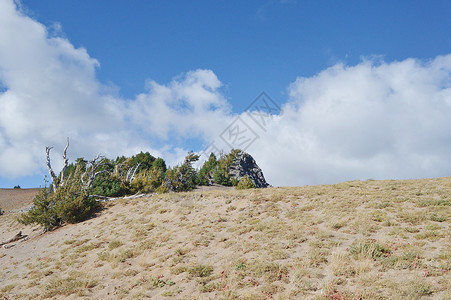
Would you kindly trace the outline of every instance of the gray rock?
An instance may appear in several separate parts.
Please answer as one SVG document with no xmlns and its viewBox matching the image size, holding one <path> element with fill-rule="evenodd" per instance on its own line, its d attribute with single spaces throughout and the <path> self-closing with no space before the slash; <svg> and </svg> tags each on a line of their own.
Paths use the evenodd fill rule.
<svg viewBox="0 0 451 300">
<path fill-rule="evenodd" d="M 238 152 L 235 157 L 232 164 L 229 169 L 229 174 L 231 178 L 236 178 L 238 181 L 245 176 L 246 176 L 252 180 L 257 188 L 265 188 L 269 186 L 265 179 L 262 171 L 255 161 L 253 157 L 249 154 L 245 152 Z"/>
</svg>

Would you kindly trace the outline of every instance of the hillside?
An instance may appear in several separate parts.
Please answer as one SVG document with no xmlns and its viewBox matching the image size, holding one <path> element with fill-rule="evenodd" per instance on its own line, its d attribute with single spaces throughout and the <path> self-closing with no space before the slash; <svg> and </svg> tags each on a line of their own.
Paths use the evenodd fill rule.
<svg viewBox="0 0 451 300">
<path fill-rule="evenodd" d="M 36 188 L 26 189 L 5 189 L 1 188 L 0 191 L 0 207 L 3 211 L 7 212 L 24 208 L 25 207 L 29 207 L 32 203 L 33 198 L 37 193 L 40 190 Z"/>
<path fill-rule="evenodd" d="M 82 223 L 64 226 L 53 231 L 40 235 L 39 227 L 27 227 L 15 222 L 16 213 L 0 216 L 0 242 L 9 239 L 21 230 L 30 239 L 9 244 L 13 248 L 0 248 L 0 295 L 8 299 L 71 298 L 118 299 L 122 298 L 139 299 L 147 298 L 160 299 L 384 299 L 451 299 L 451 178 L 432 179 L 401 181 L 353 181 L 334 185 L 276 188 L 240 191 L 232 190 L 204 190 L 185 193 L 164 194 L 142 199 L 120 200 L 108 203 L 97 216 Z"/>
</svg>

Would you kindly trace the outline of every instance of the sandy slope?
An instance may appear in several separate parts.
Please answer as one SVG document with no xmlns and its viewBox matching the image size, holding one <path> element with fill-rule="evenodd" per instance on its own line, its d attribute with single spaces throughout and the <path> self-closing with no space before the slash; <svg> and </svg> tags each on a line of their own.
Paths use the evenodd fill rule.
<svg viewBox="0 0 451 300">
<path fill-rule="evenodd" d="M 20 229 L 31 238 L 14 244 L 12 248 L 0 249 L 0 295 L 9 299 L 69 298 L 120 299 L 273 299 L 446 299 L 451 297 L 451 236 L 450 232 L 451 206 L 451 177 L 430 180 L 350 182 L 328 186 L 323 186 L 239 191 L 231 190 L 203 190 L 187 193 L 161 195 L 143 199 L 121 200 L 109 205 L 95 217 L 82 223 L 64 226 L 56 230 L 40 235 L 39 227 L 22 226 L 15 221 L 15 213 L 0 217 L 0 241 L 14 236 Z"/>
<path fill-rule="evenodd" d="M 19 209 L 30 206 L 34 197 L 40 189 L 34 188 L 30 189 L 0 189 L 0 207 L 3 211 L 7 212 L 13 210 Z"/>
</svg>

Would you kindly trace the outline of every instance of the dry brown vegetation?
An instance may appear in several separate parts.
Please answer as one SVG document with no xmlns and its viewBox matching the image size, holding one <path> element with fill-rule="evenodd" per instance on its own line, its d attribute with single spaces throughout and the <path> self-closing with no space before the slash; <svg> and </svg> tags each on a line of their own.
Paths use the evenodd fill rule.
<svg viewBox="0 0 451 300">
<path fill-rule="evenodd" d="M 117 299 L 122 298 L 141 299 L 145 298 L 208 299 L 451 299 L 451 178 L 401 181 L 355 181 L 332 185 L 237 191 L 233 190 L 207 191 L 161 195 L 143 199 L 121 200 L 111 203 L 94 218 L 78 224 L 68 225 L 42 235 L 36 229 L 17 224 L 14 213 L 0 216 L 0 238 L 5 241 L 20 230 L 31 236 L 29 240 L 16 243 L 14 247 L 0 250 L 0 295 L 9 299 L 73 298 Z"/>
<path fill-rule="evenodd" d="M 6 213 L 12 210 L 15 210 L 29 206 L 32 204 L 33 197 L 38 193 L 39 189 L 33 188 L 31 189 L 0 189 L 0 208 Z"/>
</svg>

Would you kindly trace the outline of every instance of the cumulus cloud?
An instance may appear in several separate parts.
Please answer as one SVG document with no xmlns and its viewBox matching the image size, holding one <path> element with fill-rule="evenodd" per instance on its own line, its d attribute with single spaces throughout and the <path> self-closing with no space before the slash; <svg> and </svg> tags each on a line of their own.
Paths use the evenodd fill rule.
<svg viewBox="0 0 451 300">
<path fill-rule="evenodd" d="M 210 70 L 198 70 L 189 72 L 180 78 L 171 82 L 167 85 L 161 85 L 153 81 L 148 82 L 148 92 L 138 95 L 135 101 L 131 102 L 128 106 L 128 111 L 129 117 L 134 125 L 144 127 L 147 134 L 166 140 L 170 137 L 179 136 L 183 136 L 186 138 L 195 138 L 210 139 L 229 121 L 230 106 L 224 97 L 220 94 L 218 90 L 221 84 L 216 75 Z"/>
<path fill-rule="evenodd" d="M 204 70 L 192 71 L 164 86 L 152 81 L 148 82 L 148 90 L 134 99 L 122 99 L 104 92 L 107 89 L 96 79 L 96 70 L 100 65 L 98 61 L 90 57 L 86 49 L 74 47 L 69 40 L 49 33 L 46 27 L 21 12 L 12 1 L 0 0 L 0 84 L 0 177 L 14 177 L 32 174 L 44 166 L 44 146 L 55 145 L 55 154 L 63 148 L 67 135 L 72 139 L 71 157 L 91 157 L 99 153 L 105 154 L 111 157 L 120 154 L 131 155 L 141 151 L 149 151 L 155 155 L 179 159 L 180 149 L 165 144 L 158 147 L 152 147 L 152 138 L 167 140 L 169 136 L 181 139 L 211 137 L 216 124 L 227 122 L 229 107 L 227 102 L 218 91 L 221 83 L 212 71 Z M 58 170 L 58 160 L 54 161 Z M 177 161 L 170 161 L 171 165 Z"/>
<path fill-rule="evenodd" d="M 375 60 L 365 60 L 354 66 L 338 64 L 329 68 L 310 78 L 299 78 L 289 86 L 289 100 L 283 107 L 284 115 L 274 119 L 267 134 L 256 142 L 254 149 L 271 182 L 290 185 L 328 183 L 354 179 L 414 178 L 444 176 L 451 174 L 451 88 L 451 55 L 437 57 L 427 62 L 411 59 L 388 63 Z"/>
<path fill-rule="evenodd" d="M 49 37 L 45 27 L 18 11 L 13 1 L 2 0 L 0 4 L 0 80 L 3 90 L 0 94 L 0 131 L 2 146 L 0 157 L 0 172 L 2 176 L 13 176 L 27 175 L 41 166 L 43 145 L 50 145 L 58 141 L 65 142 L 65 136 L 71 136 L 74 141 L 83 140 L 85 145 L 99 146 L 98 137 L 105 133 L 117 132 L 121 136 L 121 130 L 124 126 L 122 113 L 117 99 L 99 94 L 99 85 L 95 78 L 95 69 L 99 66 L 98 62 L 90 57 L 84 48 L 75 48 L 68 40 L 57 37 Z M 116 137 L 110 136 L 113 141 Z"/>
</svg>

